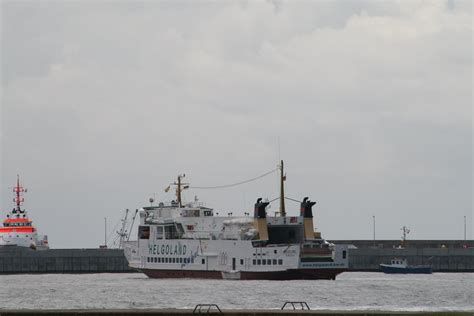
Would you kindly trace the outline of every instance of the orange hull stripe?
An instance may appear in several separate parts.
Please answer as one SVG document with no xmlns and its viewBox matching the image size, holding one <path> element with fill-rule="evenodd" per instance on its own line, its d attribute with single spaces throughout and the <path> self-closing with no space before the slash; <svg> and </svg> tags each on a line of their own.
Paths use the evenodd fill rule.
<svg viewBox="0 0 474 316">
<path fill-rule="evenodd" d="M 0 227 L 0 233 L 7 233 L 24 232 L 35 232 L 36 230 L 35 228 L 31 227 L 14 227 L 16 228 L 11 227 L 5 228 L 7 227 Z"/>
<path fill-rule="evenodd" d="M 4 223 L 21 222 L 27 222 L 31 221 L 27 218 L 9 218 L 5 220 L 4 219 Z"/>
</svg>

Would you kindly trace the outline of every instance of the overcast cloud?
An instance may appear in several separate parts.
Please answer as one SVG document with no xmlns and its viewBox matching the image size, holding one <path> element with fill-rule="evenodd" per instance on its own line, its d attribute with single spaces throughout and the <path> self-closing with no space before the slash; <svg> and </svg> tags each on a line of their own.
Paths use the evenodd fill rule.
<svg viewBox="0 0 474 316">
<path fill-rule="evenodd" d="M 25 205 L 41 233 L 48 233 L 52 247 L 96 247 L 103 239 L 103 217 L 115 225 L 125 208 L 135 209 L 147 204 L 150 195 L 169 202 L 173 196 L 162 191 L 181 172 L 195 186 L 227 184 L 250 178 L 275 168 L 280 156 L 285 161 L 287 197 L 302 199 L 305 195 L 318 202 L 315 208 L 315 224 L 327 239 L 372 239 L 372 215 L 376 216 L 378 239 L 399 239 L 401 225 L 411 227 L 410 239 L 463 239 L 463 217 L 468 217 L 468 238 L 472 238 L 472 153 L 473 28 L 472 1 L 236 1 L 215 2 L 1 1 L 2 52 L 1 147 L 1 217 L 12 207 L 11 188 L 18 172 L 29 189 Z M 276 174 L 248 185 L 225 190 L 187 190 L 187 201 L 195 196 L 222 214 L 232 211 L 236 215 L 251 210 L 257 197 L 274 198 L 279 194 Z M 287 202 L 290 214 L 297 214 L 298 204 Z"/>
</svg>

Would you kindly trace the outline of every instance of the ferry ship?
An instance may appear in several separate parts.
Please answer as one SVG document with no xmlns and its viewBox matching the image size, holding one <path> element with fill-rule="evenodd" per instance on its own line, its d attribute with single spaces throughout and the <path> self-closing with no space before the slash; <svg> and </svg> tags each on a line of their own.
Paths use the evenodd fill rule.
<svg viewBox="0 0 474 316">
<path fill-rule="evenodd" d="M 331 244 L 322 238 L 320 232 L 314 231 L 312 207 L 316 204 L 305 197 L 300 203 L 299 216 L 288 216 L 285 209 L 283 160 L 279 166 L 280 173 L 280 209 L 273 217 L 266 214 L 269 203 L 260 198 L 255 202 L 253 217 L 249 212 L 240 217 L 228 216 L 218 216 L 213 209 L 200 205 L 196 199 L 194 203 L 182 204 L 181 192 L 190 186 L 182 181 L 185 175 L 180 175 L 175 183 L 177 200 L 168 205 L 161 203 L 157 206 L 143 207 L 139 213 L 140 222 L 138 232 L 138 241 L 124 242 L 124 252 L 130 267 L 142 272 L 151 278 L 201 278 L 247 280 L 335 279 L 337 275 L 348 269 L 348 246 Z"/>
<path fill-rule="evenodd" d="M 27 192 L 20 184 L 20 179 L 18 175 L 16 186 L 12 189 L 15 195 L 13 200 L 16 206 L 7 214 L 2 226 L 0 226 L 0 247 L 11 246 L 26 247 L 37 250 L 49 249 L 48 239 L 46 235 L 38 235 L 37 229 L 33 225 L 32 220 L 27 215 L 27 211 L 21 208 L 21 205 L 24 201 L 23 194 Z"/>
</svg>

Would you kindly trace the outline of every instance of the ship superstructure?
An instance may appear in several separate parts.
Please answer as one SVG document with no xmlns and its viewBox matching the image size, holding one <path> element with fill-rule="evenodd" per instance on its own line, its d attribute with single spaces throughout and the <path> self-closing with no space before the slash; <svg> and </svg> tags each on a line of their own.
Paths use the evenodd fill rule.
<svg viewBox="0 0 474 316">
<path fill-rule="evenodd" d="M 212 209 L 195 203 L 183 204 L 181 200 L 182 180 L 180 175 L 176 184 L 177 200 L 168 205 L 149 206 L 141 209 L 137 241 L 126 242 L 124 246 L 125 254 L 130 266 L 153 278 L 173 278 L 184 277 L 238 279 L 335 279 L 336 275 L 348 269 L 348 249 L 346 245 L 333 245 L 322 239 L 320 233 L 314 231 L 312 207 L 316 204 L 305 197 L 300 204 L 299 216 L 288 216 L 284 208 L 284 203 L 280 203 L 279 216 L 267 216 L 268 203 L 259 198 L 255 203 L 253 216 L 247 212 L 244 217 L 217 216 Z M 281 166 L 281 189 L 284 181 L 282 161 Z"/>
<path fill-rule="evenodd" d="M 19 176 L 17 176 L 17 182 L 15 187 L 13 187 L 15 207 L 6 215 L 6 219 L 3 220 L 2 226 L 0 226 L 0 247 L 5 246 L 9 246 L 28 247 L 34 249 L 48 249 L 49 247 L 48 240 L 46 235 L 38 235 L 37 230 L 28 216 L 26 210 L 22 209 L 21 205 L 24 201 L 23 194 L 27 192 L 27 190 L 21 186 Z"/>
</svg>

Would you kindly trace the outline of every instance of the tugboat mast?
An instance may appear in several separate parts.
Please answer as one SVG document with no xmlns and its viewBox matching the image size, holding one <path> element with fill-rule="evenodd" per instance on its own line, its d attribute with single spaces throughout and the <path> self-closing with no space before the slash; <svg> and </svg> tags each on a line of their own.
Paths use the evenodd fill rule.
<svg viewBox="0 0 474 316">
<path fill-rule="evenodd" d="M 20 194 L 26 191 L 22 186 L 21 188 L 20 184 L 19 175 L 17 175 L 17 184 L 13 189 L 13 193 L 14 191 L 16 195 L 13 200 L 16 204 L 16 210 L 18 213 L 22 212 L 20 207 L 22 202 L 24 202 L 24 198 Z"/>
<path fill-rule="evenodd" d="M 285 205 L 284 186 L 284 182 L 286 179 L 286 175 L 284 175 L 284 164 L 282 159 L 281 162 L 279 166 L 280 172 L 280 215 L 283 217 L 287 216 L 286 215 Z"/>
</svg>

